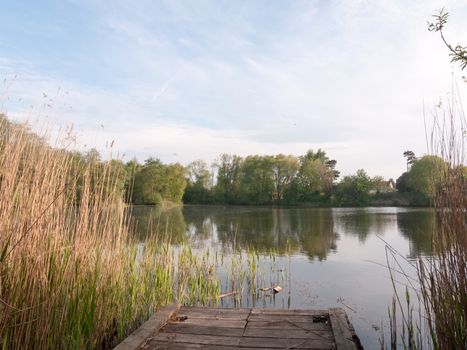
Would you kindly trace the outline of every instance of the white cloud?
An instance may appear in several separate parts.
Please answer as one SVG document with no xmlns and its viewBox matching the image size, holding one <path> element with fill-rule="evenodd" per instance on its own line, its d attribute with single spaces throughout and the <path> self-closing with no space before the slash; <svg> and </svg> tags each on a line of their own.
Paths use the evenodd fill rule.
<svg viewBox="0 0 467 350">
<path fill-rule="evenodd" d="M 199 158 L 210 161 L 221 153 L 283 153 L 302 154 L 309 148 L 325 148 L 345 174 L 360 168 L 366 168 L 370 174 L 397 177 L 404 169 L 403 151 L 410 148 L 419 154 L 425 152 L 425 138 L 423 126 L 423 98 L 428 105 L 449 90 L 451 74 L 457 67 L 450 64 L 447 50 L 436 34 L 427 32 L 426 21 L 439 5 L 438 1 L 416 1 L 408 3 L 391 1 L 335 1 L 327 3 L 295 2 L 283 13 L 277 7 L 251 3 L 200 3 L 196 6 L 185 2 L 154 3 L 149 1 L 130 6 L 125 2 L 114 2 L 110 11 L 94 2 L 87 4 L 99 22 L 107 41 L 101 43 L 103 57 L 102 76 L 108 80 L 95 85 L 92 78 L 65 79 L 57 72 L 52 73 L 35 68 L 37 63 L 0 60 L 0 76 L 19 74 L 8 94 L 12 100 L 2 102 L 16 117 L 31 104 L 41 113 L 46 114 L 56 123 L 74 123 L 84 143 L 104 147 L 106 141 L 115 139 L 119 149 L 129 157 L 135 155 L 142 159 L 154 155 L 166 160 L 187 162 Z M 453 13 L 446 31 L 453 40 L 466 43 L 464 18 L 467 8 L 462 1 L 450 1 L 447 6 Z M 69 94 L 54 101 L 53 108 L 45 108 L 42 92 L 55 93 L 59 85 Z M 24 102 L 11 101 L 21 96 Z M 116 86 L 105 84 L 118 81 Z M 465 97 L 465 83 L 461 88 Z"/>
</svg>

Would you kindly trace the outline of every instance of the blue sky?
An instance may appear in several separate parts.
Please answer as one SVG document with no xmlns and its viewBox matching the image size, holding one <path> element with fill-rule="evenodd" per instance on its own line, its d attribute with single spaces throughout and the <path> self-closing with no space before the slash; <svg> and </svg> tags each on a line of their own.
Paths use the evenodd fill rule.
<svg viewBox="0 0 467 350">
<path fill-rule="evenodd" d="M 0 8 L 0 109 L 15 119 L 45 120 L 55 127 L 73 124 L 78 135 L 78 147 L 84 149 L 93 146 L 107 154 L 105 145 L 114 139 L 116 150 L 127 159 L 136 156 L 140 161 L 152 155 L 168 162 L 187 162 L 200 158 L 211 162 L 219 153 L 254 154 L 304 154 L 308 148 L 324 148 L 331 157 L 338 160 L 338 168 L 346 175 L 364 167 L 371 175 L 397 177 L 404 169 L 403 150 L 410 149 L 419 154 L 426 152 L 423 118 L 423 100 L 429 115 L 433 105 L 449 92 L 452 71 L 461 79 L 462 72 L 449 62 L 448 52 L 436 34 L 427 31 L 426 22 L 434 11 L 444 6 L 452 13 L 445 34 L 454 42 L 467 43 L 467 1 L 384 1 L 380 0 L 318 1 L 39 1 L 2 0 Z M 467 85 L 460 83 L 461 94 L 466 97 Z"/>
</svg>

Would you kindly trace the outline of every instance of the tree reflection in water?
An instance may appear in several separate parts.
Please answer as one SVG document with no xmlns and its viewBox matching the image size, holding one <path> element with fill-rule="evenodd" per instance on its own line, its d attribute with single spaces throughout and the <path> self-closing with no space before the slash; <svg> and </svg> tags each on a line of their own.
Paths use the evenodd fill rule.
<svg viewBox="0 0 467 350">
<path fill-rule="evenodd" d="M 435 224 L 434 211 L 427 209 L 412 210 L 400 208 L 288 208 L 233 206 L 188 206 L 162 210 L 156 207 L 138 206 L 132 209 L 137 237 L 143 240 L 152 235 L 168 238 L 174 244 L 188 242 L 193 246 L 199 248 L 210 246 L 216 250 L 230 252 L 235 249 L 244 249 L 251 248 L 260 253 L 274 252 L 279 255 L 289 254 L 293 255 L 304 254 L 311 260 L 325 260 L 330 252 L 335 252 L 338 248 L 338 242 L 341 236 L 356 236 L 361 243 L 365 242 L 370 235 L 378 234 L 383 236 L 389 232 L 399 232 L 410 241 L 410 257 L 432 254 L 431 239 Z"/>
<path fill-rule="evenodd" d="M 436 218 L 434 210 L 426 209 L 428 210 L 423 210 L 397 213 L 397 220 L 398 228 L 402 235 L 409 240 L 409 250 L 410 248 L 409 258 L 413 259 L 421 255 L 424 256 L 431 256 L 433 252 L 432 247 L 432 241 L 433 235 L 436 229 Z"/>
</svg>

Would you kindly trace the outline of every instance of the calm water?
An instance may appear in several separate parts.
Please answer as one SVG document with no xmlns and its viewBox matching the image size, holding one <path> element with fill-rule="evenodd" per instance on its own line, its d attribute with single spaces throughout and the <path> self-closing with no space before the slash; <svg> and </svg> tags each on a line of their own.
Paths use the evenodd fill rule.
<svg viewBox="0 0 467 350">
<path fill-rule="evenodd" d="M 435 223 L 434 211 L 427 209 L 383 208 L 338 208 L 328 209 L 302 208 L 282 209 L 266 207 L 187 206 L 163 212 L 153 207 L 134 207 L 133 212 L 137 222 L 137 231 L 143 240 L 148 230 L 159 232 L 169 232 L 174 243 L 187 242 L 195 248 L 203 249 L 208 247 L 228 255 L 234 248 L 241 249 L 252 247 L 263 255 L 274 250 L 278 254 L 277 265 L 287 276 L 280 281 L 284 290 L 273 298 L 261 300 L 261 305 L 280 308 L 313 308 L 317 309 L 337 306 L 345 309 L 363 344 L 366 349 L 378 349 L 382 322 L 384 331 L 387 335 L 387 309 L 391 302 L 393 291 L 387 267 L 385 243 L 389 244 L 410 261 L 420 255 L 427 256 L 431 255 L 431 239 Z M 407 273 L 414 273 L 409 263 L 400 258 L 399 262 Z M 256 301 L 246 298 L 245 305 L 254 305 Z M 223 305 L 230 306 L 227 299 Z"/>
</svg>

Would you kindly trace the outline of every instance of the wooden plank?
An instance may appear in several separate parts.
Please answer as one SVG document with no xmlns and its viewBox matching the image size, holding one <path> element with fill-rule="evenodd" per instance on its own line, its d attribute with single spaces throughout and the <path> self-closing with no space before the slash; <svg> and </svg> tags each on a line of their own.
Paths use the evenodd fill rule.
<svg viewBox="0 0 467 350">
<path fill-rule="evenodd" d="M 329 308 L 330 320 L 335 340 L 337 350 L 358 350 L 353 340 L 353 336 L 350 330 L 349 324 L 344 310 L 340 308 Z"/>
<path fill-rule="evenodd" d="M 159 331 L 166 323 L 179 309 L 179 305 L 175 304 L 172 304 L 165 307 L 160 310 L 152 317 L 114 348 L 114 350 L 133 350 L 138 349 L 141 345 L 145 343 L 150 336 Z"/>
<path fill-rule="evenodd" d="M 242 347 L 262 348 L 271 349 L 327 349 L 327 350 L 331 349 L 334 344 L 333 340 L 322 339 L 318 340 L 314 339 L 295 339 L 267 338 L 245 337 L 241 337 L 239 346 Z"/>
<path fill-rule="evenodd" d="M 306 315 L 298 315 L 292 314 L 288 315 L 274 314 L 251 314 L 248 318 L 249 321 L 280 321 L 289 320 L 292 322 L 305 322 L 314 323 L 313 320 L 314 320 L 314 316 Z"/>
<path fill-rule="evenodd" d="M 177 309 L 171 312 L 161 312 L 142 326 L 116 348 L 118 350 L 133 350 L 138 348 L 142 350 L 171 349 L 193 349 L 224 350 L 239 349 L 243 350 L 266 349 L 323 349 L 354 350 L 358 349 L 356 337 L 343 309 L 337 308 L 326 310 L 321 310 L 249 309 L 226 309 L 190 308 L 182 307 L 176 317 L 172 317 Z"/>
<path fill-rule="evenodd" d="M 306 315 L 311 316 L 324 315 L 324 316 L 329 314 L 328 310 L 311 310 L 289 309 L 272 309 L 258 308 L 254 308 L 250 311 L 252 315 L 271 315 L 269 314 L 278 315 Z"/>
<path fill-rule="evenodd" d="M 248 309 L 242 309 L 238 310 L 232 309 L 207 309 L 203 310 L 199 308 L 183 308 L 179 311 L 178 316 L 186 316 L 189 318 L 202 318 L 223 319 L 227 319 L 246 320 L 250 312 Z"/>
<path fill-rule="evenodd" d="M 244 331 L 244 327 L 240 328 L 232 328 L 209 326 L 201 326 L 193 324 L 173 323 L 168 323 L 160 332 L 175 333 L 193 334 L 206 335 L 217 335 L 233 337 L 241 337 Z"/>
<path fill-rule="evenodd" d="M 169 323 L 174 324 L 176 323 L 181 324 L 191 324 L 203 326 L 211 326 L 231 328 L 244 328 L 248 320 L 242 320 L 230 319 L 224 318 L 226 319 L 218 319 L 212 318 L 208 319 L 200 318 L 192 318 L 190 317 L 182 321 L 172 321 Z M 181 315 L 176 315 L 179 316 Z"/>
<path fill-rule="evenodd" d="M 248 327 L 251 328 L 255 327 L 258 328 L 284 329 L 297 329 L 314 330 L 331 331 L 331 324 L 321 323 L 299 322 L 292 322 L 285 320 L 276 320 L 274 321 L 248 321 Z"/>
<path fill-rule="evenodd" d="M 173 349 L 182 350 L 195 349 L 218 350 L 236 350 L 239 348 L 235 346 L 221 346 L 217 345 L 197 344 L 190 343 L 164 342 L 152 340 L 146 344 L 144 348 L 141 348 L 141 350 L 175 350 Z"/>
<path fill-rule="evenodd" d="M 221 312 L 219 313 L 239 314 L 244 314 L 242 313 L 248 314 L 250 313 L 252 309 L 250 308 L 219 308 L 197 307 L 191 307 L 184 306 L 180 307 L 180 312 L 197 312 L 212 313 L 216 313 Z"/>
<path fill-rule="evenodd" d="M 152 340 L 160 341 L 165 342 L 184 343 L 188 343 L 208 345 L 238 346 L 239 342 L 241 338 L 237 337 L 219 336 L 188 334 L 171 333 L 159 332 Z"/>
<path fill-rule="evenodd" d="M 325 331 L 321 330 L 315 330 L 293 329 L 282 329 L 260 328 L 247 327 L 244 332 L 244 336 L 249 337 L 275 338 L 306 339 L 317 339 L 315 340 L 323 339 L 332 341 L 334 338 L 332 331 L 330 329 Z"/>
</svg>

